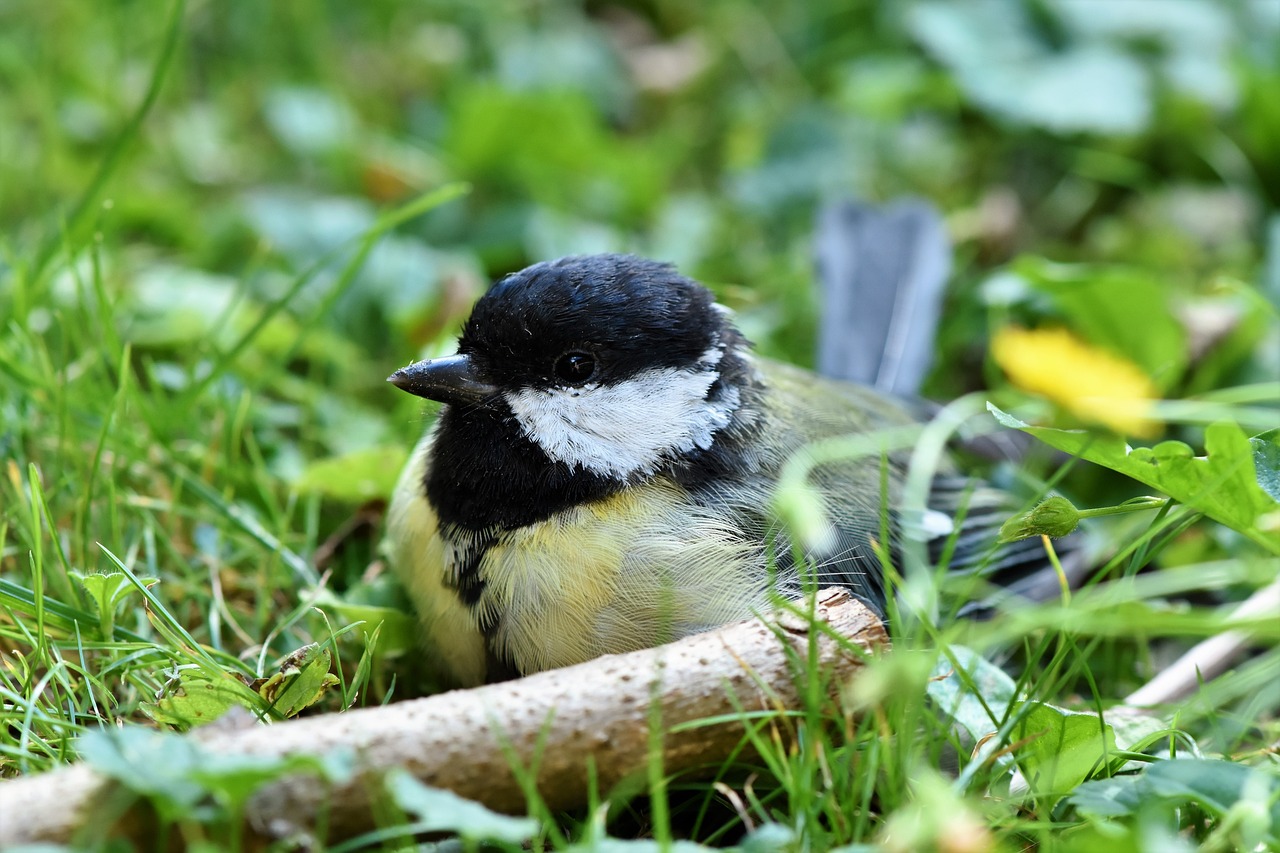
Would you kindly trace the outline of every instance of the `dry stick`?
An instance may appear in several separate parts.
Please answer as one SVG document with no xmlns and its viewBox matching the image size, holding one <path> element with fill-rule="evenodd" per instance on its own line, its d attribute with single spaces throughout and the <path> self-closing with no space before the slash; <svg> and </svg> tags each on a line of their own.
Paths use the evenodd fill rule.
<svg viewBox="0 0 1280 853">
<path fill-rule="evenodd" d="M 1142 707 L 1171 703 L 1190 696 L 1199 688 L 1201 682 L 1211 680 L 1226 670 L 1234 660 L 1248 648 L 1252 641 L 1248 631 L 1231 630 L 1205 640 L 1190 649 L 1155 677 L 1126 698 L 1124 705 Z M 1231 618 L 1235 619 L 1268 614 L 1280 614 L 1280 577 L 1268 585 L 1258 590 L 1234 611 Z"/>
<path fill-rule="evenodd" d="M 202 737 L 200 747 L 214 753 L 268 756 L 350 749 L 358 756 L 359 770 L 351 780 L 329 783 L 313 775 L 291 775 L 269 784 L 255 794 L 246 813 L 253 841 L 268 841 L 323 824 L 331 841 L 371 830 L 384 772 L 402 767 L 423 781 L 508 813 L 524 814 L 527 800 L 510 762 L 537 767 L 537 791 L 551 810 L 584 805 L 588 792 L 588 762 L 593 760 L 601 792 L 645 770 L 649 759 L 649 722 L 655 705 L 663 726 L 663 767 L 669 773 L 721 762 L 743 743 L 742 722 L 723 722 L 671 731 L 682 724 L 724 716 L 801 707 L 799 676 L 814 640 L 822 671 L 833 691 L 863 666 L 866 651 L 889 644 L 884 626 L 870 610 L 838 588 L 819 592 L 816 617 L 826 628 L 813 629 L 807 620 L 785 614 L 768 621 L 753 619 L 657 648 L 614 656 L 509 682 L 394 704 Z M 0 848 L 39 841 L 66 842 L 93 820 L 92 803 L 111 792 L 111 784 L 82 764 L 36 776 L 0 783 Z M 124 821 L 117 830 L 145 840 L 148 829 L 139 821 Z M 831 635 L 845 638 L 861 650 L 855 653 Z"/>
</svg>

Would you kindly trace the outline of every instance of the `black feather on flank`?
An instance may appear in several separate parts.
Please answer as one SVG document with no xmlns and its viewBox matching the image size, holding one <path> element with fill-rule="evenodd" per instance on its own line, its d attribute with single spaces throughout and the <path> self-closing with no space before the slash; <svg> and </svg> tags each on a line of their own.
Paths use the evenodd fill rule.
<svg viewBox="0 0 1280 853">
<path fill-rule="evenodd" d="M 480 564 L 486 552 L 494 543 L 494 537 L 486 537 L 465 550 L 463 556 L 457 565 L 453 575 L 446 575 L 445 584 L 455 590 L 463 603 L 473 608 L 479 601 L 486 585 L 480 574 Z M 449 540 L 457 542 L 466 538 L 455 535 L 448 535 Z M 486 626 L 481 625 L 483 631 Z"/>
</svg>

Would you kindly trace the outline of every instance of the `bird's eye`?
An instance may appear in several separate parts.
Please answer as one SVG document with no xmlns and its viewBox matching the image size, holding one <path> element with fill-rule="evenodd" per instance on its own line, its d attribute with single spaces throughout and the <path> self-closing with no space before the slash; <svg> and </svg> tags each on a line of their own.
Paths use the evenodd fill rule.
<svg viewBox="0 0 1280 853">
<path fill-rule="evenodd" d="M 591 378 L 596 368 L 596 360 L 594 355 L 583 351 L 574 350 L 565 353 L 557 360 L 554 366 L 554 371 L 557 377 L 572 385 L 581 385 Z"/>
</svg>

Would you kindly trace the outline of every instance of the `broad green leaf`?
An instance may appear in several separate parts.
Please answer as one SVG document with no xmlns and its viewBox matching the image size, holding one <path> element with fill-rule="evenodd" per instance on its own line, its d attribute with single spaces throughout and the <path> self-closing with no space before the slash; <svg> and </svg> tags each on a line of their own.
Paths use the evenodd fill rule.
<svg viewBox="0 0 1280 853">
<path fill-rule="evenodd" d="M 1250 438 L 1258 481 L 1262 489 L 1275 500 L 1280 502 L 1280 429 L 1275 429 Z"/>
<path fill-rule="evenodd" d="M 478 803 L 463 798 L 449 791 L 432 788 L 422 783 L 406 771 L 398 769 L 389 774 L 387 781 L 388 789 L 399 806 L 416 817 L 426 832 L 443 832 L 457 835 L 469 841 L 489 841 L 521 844 L 539 831 L 537 821 L 527 817 L 515 817 L 499 814 Z"/>
<path fill-rule="evenodd" d="M 331 654 L 328 649 L 317 644 L 310 644 L 292 653 L 281 666 L 278 672 L 266 678 L 256 680 L 251 686 L 270 707 L 274 715 L 284 718 L 292 717 L 321 699 L 325 691 L 339 683 L 339 679 L 329 671 L 331 667 Z"/>
<path fill-rule="evenodd" d="M 256 714 L 260 712 L 261 703 L 251 688 L 244 683 L 238 675 L 228 673 L 217 677 L 200 668 L 182 669 L 175 682 L 171 682 L 164 696 L 153 703 L 141 703 L 140 708 L 150 719 L 185 730 L 212 722 L 236 706 L 247 708 Z"/>
<path fill-rule="evenodd" d="M 294 773 L 307 773 L 331 780 L 342 780 L 350 777 L 350 763 L 340 750 L 332 754 L 318 755 L 296 752 L 283 755 L 259 755 L 205 752 L 198 762 L 189 775 L 221 802 L 237 812 L 253 793 L 264 784 Z"/>
<path fill-rule="evenodd" d="M 336 615 L 340 624 L 347 625 L 362 623 L 361 630 L 368 639 L 375 630 L 379 630 L 377 648 L 378 653 L 397 653 L 416 648 L 417 638 L 417 626 L 416 619 L 407 603 L 402 606 L 368 603 L 353 599 L 350 589 L 341 598 L 326 588 L 318 591 L 313 603 L 316 607 Z"/>
<path fill-rule="evenodd" d="M 975 742 L 998 730 L 1001 720 L 1016 697 L 1016 684 L 1004 671 L 971 649 L 961 646 L 949 646 L 950 652 L 963 670 L 963 675 L 948 656 L 940 656 L 927 686 L 927 694 L 948 718 L 965 729 Z"/>
<path fill-rule="evenodd" d="M 984 0 L 962 3 L 955 0 L 932 0 L 908 6 L 907 25 L 916 39 L 953 72 L 957 81 L 977 105 L 1008 120 L 1061 132 L 1132 133 L 1143 129 L 1151 117 L 1151 101 L 1148 81 L 1137 59 L 1100 40 L 1081 39 L 1054 47 L 1041 39 L 1025 5 L 1009 0 Z"/>
<path fill-rule="evenodd" d="M 1082 812 L 1104 818 L 1120 817 L 1135 814 L 1144 802 L 1149 792 L 1149 788 L 1144 775 L 1128 775 L 1084 782 L 1068 797 L 1068 801 Z"/>
<path fill-rule="evenodd" d="M 190 778 L 190 773 L 199 764 L 200 756 L 193 742 L 183 737 L 135 726 L 125 726 L 120 728 L 104 728 L 88 731 L 76 741 L 76 751 L 96 771 L 123 784 L 131 790 L 149 797 L 156 803 L 162 815 L 171 819 L 181 815 L 193 808 L 205 794 L 204 789 Z"/>
<path fill-rule="evenodd" d="M 365 449 L 330 458 L 321 459 L 308 465 L 293 485 L 299 492 L 318 494 L 355 504 L 378 498 L 385 499 L 390 497 L 407 456 L 405 448 L 384 446 Z"/>
<path fill-rule="evenodd" d="M 1153 764 L 1144 775 L 1154 795 L 1172 799 L 1192 800 L 1215 815 L 1223 815 L 1250 792 L 1268 806 L 1272 838 L 1280 828 L 1280 772 L 1274 767 L 1253 767 L 1220 759 L 1174 759 Z M 1255 780 L 1258 784 L 1252 792 L 1250 783 Z"/>
<path fill-rule="evenodd" d="M 268 125 L 278 140 L 299 157 L 314 156 L 343 148 L 356 138 L 357 117 L 351 107 L 330 90 L 296 85 L 274 87 L 264 94 L 263 113 Z"/>
<path fill-rule="evenodd" d="M 1274 553 L 1280 554 L 1280 503 L 1264 489 L 1254 462 L 1259 450 L 1234 423 L 1219 423 L 1209 426 L 1205 433 L 1206 456 L 1198 458 L 1187 444 L 1175 441 L 1164 441 L 1151 448 L 1131 448 L 1119 437 L 1082 431 L 1032 427 L 988 403 L 988 408 L 1001 424 L 1027 432 L 1055 448 L 1131 477 L 1164 493 L 1244 535 Z M 1264 447 L 1262 452 L 1267 465 L 1273 450 Z M 1274 474 L 1269 467 L 1262 479 Z"/>
<path fill-rule="evenodd" d="M 1275 767 L 1264 766 L 1256 767 L 1218 759 L 1176 758 L 1150 764 L 1143 774 L 1085 782 L 1070 795 L 1068 801 L 1082 813 L 1106 819 L 1133 816 L 1159 802 L 1172 807 L 1193 803 L 1211 815 L 1221 817 L 1235 810 L 1247 815 L 1245 820 L 1254 825 L 1245 828 L 1261 836 L 1257 842 L 1273 845 L 1280 840 L 1280 774 Z"/>
<path fill-rule="evenodd" d="M 1034 792 L 1046 793 L 1070 791 L 1112 760 L 1117 750 L 1114 732 L 1111 726 L 1094 714 L 1072 712 L 1043 703 L 1033 701 L 1031 710 L 1014 726 L 1010 738 L 1012 743 L 1021 744 L 1016 751 L 1016 760 Z"/>
<path fill-rule="evenodd" d="M 275 756 L 207 753 L 191 738 L 136 726 L 126 726 L 117 729 L 90 730 L 77 741 L 76 747 L 82 758 L 98 772 L 118 781 L 131 790 L 153 800 L 166 820 L 189 819 L 209 795 L 236 811 L 261 785 L 290 773 L 311 772 L 337 782 L 351 778 L 354 768 L 349 751 L 338 750 L 322 755 L 303 753 Z"/>
</svg>

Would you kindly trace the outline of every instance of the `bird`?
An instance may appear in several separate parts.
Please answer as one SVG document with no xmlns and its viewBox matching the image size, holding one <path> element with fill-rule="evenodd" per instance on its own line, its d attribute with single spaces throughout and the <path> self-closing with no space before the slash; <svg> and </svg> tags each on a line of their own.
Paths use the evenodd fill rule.
<svg viewBox="0 0 1280 853">
<path fill-rule="evenodd" d="M 821 439 L 917 427 L 933 409 L 917 399 L 761 357 L 709 289 L 669 264 L 632 255 L 596 253 L 540 262 L 502 278 L 475 303 L 452 355 L 415 362 L 388 377 L 397 388 L 444 405 L 404 466 L 387 512 L 387 556 L 418 612 L 429 669 L 445 684 L 462 687 L 503 680 L 667 642 L 752 616 L 778 600 L 801 596 L 810 571 L 825 585 L 841 584 L 882 616 L 886 611 L 885 554 L 893 554 L 909 523 L 898 512 L 910 454 L 900 450 L 822 465 L 809 478 L 829 520 L 831 534 L 815 545 L 794 541 L 772 501 L 782 469 L 794 455 Z M 1027 576 L 1047 564 L 1039 542 L 993 548 L 994 532 L 1011 513 L 1009 496 L 945 463 L 936 473 L 923 528 L 935 556 L 948 547 L 952 567 Z"/>
</svg>

